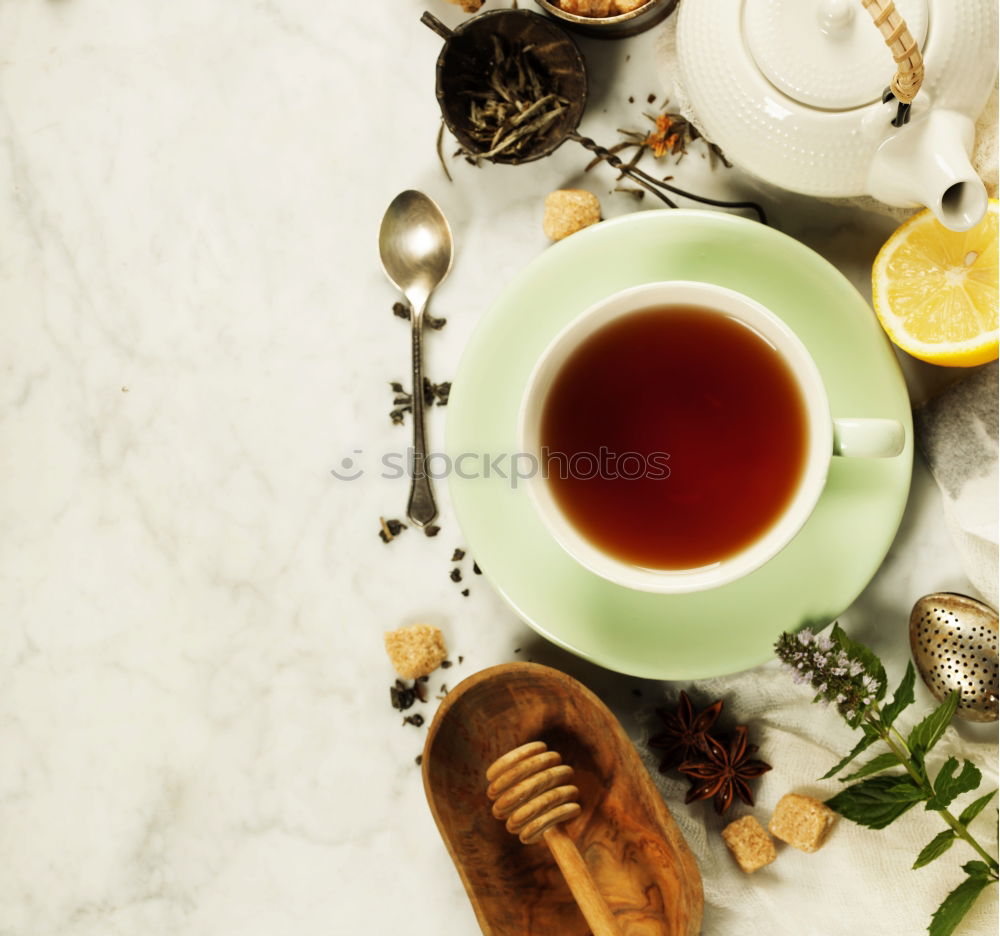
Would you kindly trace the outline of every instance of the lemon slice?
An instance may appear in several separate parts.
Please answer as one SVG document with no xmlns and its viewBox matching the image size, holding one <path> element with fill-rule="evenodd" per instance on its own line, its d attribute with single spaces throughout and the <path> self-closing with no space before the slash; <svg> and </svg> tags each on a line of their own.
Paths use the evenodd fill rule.
<svg viewBox="0 0 1000 936">
<path fill-rule="evenodd" d="M 972 366 L 995 360 L 998 356 L 998 200 L 991 200 L 986 217 L 968 232 L 955 232 L 943 227 L 930 210 L 920 212 L 895 231 L 882 248 L 873 264 L 873 303 L 878 318 L 892 341 L 910 355 L 932 363 L 949 366 Z"/>
</svg>

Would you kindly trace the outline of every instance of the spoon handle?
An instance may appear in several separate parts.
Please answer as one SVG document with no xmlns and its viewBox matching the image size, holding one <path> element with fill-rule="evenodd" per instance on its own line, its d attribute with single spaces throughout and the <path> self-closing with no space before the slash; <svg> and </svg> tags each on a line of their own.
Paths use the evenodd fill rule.
<svg viewBox="0 0 1000 936">
<path fill-rule="evenodd" d="M 424 305 L 413 307 L 411 314 L 412 356 L 412 409 L 414 428 L 414 446 L 411 487 L 406 515 L 415 526 L 424 527 L 435 519 L 438 512 L 430 479 L 426 473 L 425 466 L 427 457 L 424 415 L 424 386 L 422 356 L 422 341 Z"/>
</svg>

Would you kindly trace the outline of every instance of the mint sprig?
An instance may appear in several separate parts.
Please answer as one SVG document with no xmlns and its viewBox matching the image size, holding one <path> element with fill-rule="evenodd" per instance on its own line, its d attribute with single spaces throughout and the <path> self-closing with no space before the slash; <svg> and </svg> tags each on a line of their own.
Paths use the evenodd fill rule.
<svg viewBox="0 0 1000 936">
<path fill-rule="evenodd" d="M 921 869 L 948 851 L 958 841 L 964 841 L 980 857 L 961 866 L 966 877 L 945 899 L 934 914 L 928 928 L 929 936 L 951 936 L 983 890 L 1000 880 L 1000 865 L 970 833 L 968 826 L 986 807 L 998 791 L 992 791 L 967 804 L 957 818 L 948 809 L 957 798 L 979 788 L 982 773 L 971 761 L 949 757 L 932 778 L 927 770 L 926 757 L 943 735 L 958 708 L 959 694 L 954 692 L 903 737 L 895 727 L 898 715 L 914 702 L 915 670 L 910 663 L 890 702 L 882 704 L 887 691 L 887 678 L 879 657 L 868 648 L 850 639 L 836 623 L 828 636 L 805 629 L 795 634 L 783 634 L 776 644 L 777 655 L 799 683 L 807 683 L 817 692 L 814 700 L 833 705 L 850 727 L 863 732 L 854 749 L 820 779 L 836 776 L 879 741 L 887 749 L 839 779 L 843 782 L 856 781 L 828 800 L 826 804 L 849 820 L 872 829 L 883 829 L 921 802 L 926 810 L 936 811 L 948 827 L 932 839 L 918 854 L 912 868 Z"/>
</svg>

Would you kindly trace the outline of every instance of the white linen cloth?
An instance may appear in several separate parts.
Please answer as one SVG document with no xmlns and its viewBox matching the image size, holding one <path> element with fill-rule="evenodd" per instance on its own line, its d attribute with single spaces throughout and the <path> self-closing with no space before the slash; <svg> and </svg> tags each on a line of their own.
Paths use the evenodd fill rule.
<svg viewBox="0 0 1000 936">
<path fill-rule="evenodd" d="M 1000 488 L 998 472 L 998 366 L 995 362 L 977 370 L 916 410 L 914 414 L 916 440 L 942 493 L 946 523 L 961 557 L 963 570 L 987 603 L 996 608 L 998 600 L 998 492 Z"/>
<path fill-rule="evenodd" d="M 818 780 L 854 746 L 861 733 L 851 731 L 834 709 L 812 703 L 813 693 L 774 663 L 746 673 L 697 682 L 697 692 L 688 692 L 697 711 L 721 697 L 726 701 L 718 726 L 748 725 L 751 742 L 760 746 L 756 756 L 772 765 L 772 770 L 753 782 L 755 805 L 751 809 L 737 800 L 724 817 L 717 816 L 710 801 L 682 805 L 689 782 L 675 771 L 658 773 L 656 753 L 644 742 L 659 730 L 660 720 L 650 708 L 638 716 L 647 735 L 637 746 L 698 860 L 705 888 L 704 933 L 749 936 L 917 936 L 926 932 L 931 916 L 945 896 L 965 878 L 960 865 L 980 857 L 962 841 L 931 864 L 915 872 L 911 867 L 921 849 L 946 827 L 940 816 L 917 805 L 885 829 L 871 830 L 838 816 L 824 845 L 815 853 L 804 853 L 775 839 L 777 860 L 751 875 L 744 874 L 729 853 L 719 833 L 730 821 L 752 813 L 765 828 L 779 798 L 791 791 L 825 800 L 846 786 L 837 779 Z M 956 816 L 967 803 L 997 786 L 997 744 L 964 739 L 953 723 L 928 759 L 933 774 L 949 754 L 971 760 L 984 774 L 979 790 L 956 799 L 952 811 Z M 986 889 L 955 936 L 993 936 L 997 931 L 997 887 Z M 992 802 L 971 825 L 976 838 L 992 854 L 997 854 L 996 811 Z M 934 703 L 917 678 L 917 702 L 903 713 L 898 723 L 903 733 L 932 710 Z M 853 770 L 886 749 L 879 742 L 859 757 Z M 903 673 L 889 672 L 889 698 Z M 657 703 L 669 709 L 677 702 L 675 693 Z"/>
</svg>

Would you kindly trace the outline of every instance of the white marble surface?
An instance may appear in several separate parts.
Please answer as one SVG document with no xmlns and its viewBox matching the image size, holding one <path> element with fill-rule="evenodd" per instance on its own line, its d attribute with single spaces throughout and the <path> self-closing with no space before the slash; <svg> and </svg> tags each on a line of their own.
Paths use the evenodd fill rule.
<svg viewBox="0 0 1000 936">
<path fill-rule="evenodd" d="M 376 259 L 376 233 L 384 206 L 401 188 L 422 188 L 440 200 L 459 244 L 454 271 L 434 303 L 449 325 L 426 342 L 431 378 L 449 380 L 468 335 L 500 286 L 547 245 L 539 226 L 542 197 L 554 187 L 582 184 L 600 195 L 607 217 L 637 208 L 601 168 L 581 177 L 586 153 L 567 147 L 532 167 L 475 169 L 456 163 L 454 184 L 445 181 L 434 151 L 438 122 L 433 86 L 438 38 L 417 23 L 425 6 L 450 23 L 462 14 L 439 0 L 331 4 L 317 0 L 191 0 L 128 4 L 106 0 L 1 0 L 0 7 L 0 678 L 0 918 L 1 936 L 253 936 L 278 933 L 466 936 L 476 931 L 473 915 L 427 810 L 415 760 L 427 728 L 403 727 L 387 700 L 392 674 L 382 648 L 382 630 L 419 618 L 439 621 L 460 664 L 430 687 L 505 660 L 529 657 L 563 667 L 597 689 L 635 733 L 636 681 L 601 671 L 543 644 L 477 579 L 467 600 L 447 577 L 459 534 L 443 490 L 442 533 L 432 541 L 410 531 L 387 547 L 376 536 L 379 515 L 402 515 L 406 485 L 369 474 L 349 485 L 330 476 L 344 457 L 396 448 L 407 430 L 390 425 L 388 380 L 407 376 L 408 338 Z M 887 563 L 843 621 L 901 666 L 909 608 L 917 596 L 940 588 L 969 589 L 942 524 L 938 492 L 919 462 L 907 516 Z M 867 294 L 867 270 L 892 221 L 772 193 L 766 196 L 776 225 L 822 251 Z M 616 126 L 636 125 L 646 94 L 660 91 L 648 35 L 628 42 L 583 44 L 594 71 L 586 130 L 609 141 Z M 749 191 L 737 173 L 708 177 L 705 165 L 690 157 L 676 172 L 690 185 Z M 915 399 L 952 376 L 907 362 Z M 879 896 L 880 932 L 892 933 L 891 891 Z M 431 415 L 431 442 L 440 446 L 445 410 Z M 643 683 L 646 700 L 664 687 Z"/>
</svg>

